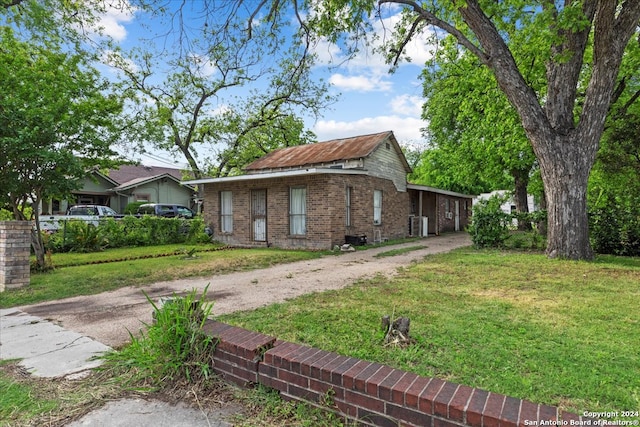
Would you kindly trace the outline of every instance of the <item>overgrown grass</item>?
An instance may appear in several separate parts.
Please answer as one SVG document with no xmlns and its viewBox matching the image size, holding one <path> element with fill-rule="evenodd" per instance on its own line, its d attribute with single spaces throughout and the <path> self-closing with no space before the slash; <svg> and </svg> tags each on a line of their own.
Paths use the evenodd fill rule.
<svg viewBox="0 0 640 427">
<path fill-rule="evenodd" d="M 141 337 L 131 335 L 131 342 L 120 350 L 110 352 L 103 356 L 105 363 L 100 369 L 109 371 L 126 386 L 130 385 L 137 388 L 143 386 L 153 391 L 175 384 L 197 384 L 208 381 L 212 375 L 210 359 L 217 343 L 215 339 L 202 331 L 202 327 L 211 313 L 214 304 L 206 302 L 207 287 L 200 296 L 195 290 L 182 297 L 175 296 L 165 300 L 161 306 L 147 298 L 153 309 L 153 323 L 147 326 Z"/>
<path fill-rule="evenodd" d="M 551 260 L 542 255 L 464 250 L 434 256 L 405 269 L 391 281 L 382 278 L 358 283 L 346 289 L 304 296 L 291 301 L 248 312 L 222 316 L 218 320 L 276 336 L 282 339 L 311 345 L 342 354 L 382 363 L 406 370 L 545 404 L 555 405 L 572 412 L 637 410 L 640 406 L 640 361 L 637 354 L 640 344 L 640 258 L 601 257 L 594 263 Z M 411 335 L 417 342 L 407 348 L 383 347 L 380 320 L 384 314 L 411 317 Z"/>
<path fill-rule="evenodd" d="M 58 405 L 55 400 L 47 399 L 39 399 L 32 388 L 19 382 L 10 375 L 1 370 L 0 373 L 0 404 L 0 423 L 3 425 L 10 425 L 9 422 L 18 418 L 29 419 L 41 414 L 49 412 L 55 409 Z M 0 365 L 4 369 L 8 369 L 9 363 L 5 361 L 0 361 Z"/>
<path fill-rule="evenodd" d="M 220 382 L 211 371 L 211 354 L 218 342 L 212 337 L 202 332 L 202 328 L 214 305 L 206 302 L 206 288 L 201 296 L 194 291 L 183 297 L 176 296 L 159 306 L 148 300 L 153 307 L 154 322 L 146 327 L 146 332 L 139 338 L 132 336 L 131 343 L 120 349 L 104 355 L 105 364 L 98 369 L 106 373 L 125 389 L 147 392 L 162 392 L 172 396 L 179 390 L 186 390 L 198 400 L 205 398 L 211 391 L 220 392 Z M 234 426 L 260 426 L 343 426 L 341 419 L 332 413 L 303 403 L 282 402 L 278 392 L 259 386 L 256 390 L 234 390 L 233 395 L 247 409 L 235 417 Z M 230 389 L 228 385 L 224 390 L 228 393 Z"/>
<path fill-rule="evenodd" d="M 95 374 L 81 380 L 62 380 L 58 378 L 43 378 L 30 375 L 14 361 L 0 361 L 0 426 L 38 426 L 57 426 L 64 425 L 111 400 L 123 396 L 122 390 L 118 387 L 114 387 L 114 382 L 102 375 Z"/>
<path fill-rule="evenodd" d="M 266 248 L 262 249 L 238 249 L 197 253 L 195 258 L 186 258 L 180 250 L 178 255 L 145 259 L 134 259 L 110 263 L 57 268 L 52 272 L 32 274 L 30 286 L 19 289 L 7 290 L 0 294 L 0 308 L 4 308 L 82 295 L 90 295 L 112 290 L 127 286 L 139 286 L 164 281 L 188 277 L 198 277 L 244 270 L 262 268 L 277 264 L 317 258 L 323 255 L 319 252 L 284 250 Z M 172 247 L 163 246 L 159 247 L 137 248 L 128 252 L 119 249 L 93 254 L 58 254 L 55 261 L 61 265 L 73 263 L 83 259 L 122 259 L 122 255 L 128 253 L 133 257 L 140 254 L 139 249 L 151 254 L 159 252 L 163 253 Z"/>
<path fill-rule="evenodd" d="M 249 414 L 239 414 L 233 418 L 234 426 L 241 427 L 255 427 L 259 426 L 272 427 L 280 426 L 285 427 L 338 427 L 348 425 L 345 420 L 332 412 L 300 402 L 282 400 L 278 391 L 259 385 L 255 389 L 240 391 L 239 395 L 245 407 L 249 410 Z"/>
</svg>

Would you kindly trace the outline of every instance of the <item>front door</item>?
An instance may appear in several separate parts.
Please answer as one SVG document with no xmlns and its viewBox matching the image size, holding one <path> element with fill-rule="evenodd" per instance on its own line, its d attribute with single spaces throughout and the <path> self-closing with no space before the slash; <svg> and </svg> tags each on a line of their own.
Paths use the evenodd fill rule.
<svg viewBox="0 0 640 427">
<path fill-rule="evenodd" d="M 266 228 L 267 211 L 266 204 L 266 189 L 260 189 L 258 190 L 252 190 L 251 195 L 251 206 L 252 228 L 252 239 L 255 241 L 266 242 L 267 231 Z"/>
<path fill-rule="evenodd" d="M 458 200 L 455 200 L 454 204 L 455 226 L 455 232 L 460 231 L 460 204 Z"/>
</svg>

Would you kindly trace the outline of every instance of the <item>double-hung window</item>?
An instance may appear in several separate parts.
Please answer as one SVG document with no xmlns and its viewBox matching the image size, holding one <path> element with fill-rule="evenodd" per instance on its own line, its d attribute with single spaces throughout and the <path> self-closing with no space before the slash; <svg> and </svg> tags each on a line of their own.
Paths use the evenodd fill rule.
<svg viewBox="0 0 640 427">
<path fill-rule="evenodd" d="M 382 191 L 380 190 L 374 190 L 373 197 L 374 195 L 373 201 L 373 205 L 374 209 L 373 216 L 374 224 L 381 224 L 382 220 Z"/>
<path fill-rule="evenodd" d="M 223 233 L 233 233 L 233 219 L 232 196 L 232 191 L 220 191 L 220 231 Z"/>
<path fill-rule="evenodd" d="M 290 189 L 290 235 L 306 235 L 306 187 L 295 187 Z"/>
</svg>

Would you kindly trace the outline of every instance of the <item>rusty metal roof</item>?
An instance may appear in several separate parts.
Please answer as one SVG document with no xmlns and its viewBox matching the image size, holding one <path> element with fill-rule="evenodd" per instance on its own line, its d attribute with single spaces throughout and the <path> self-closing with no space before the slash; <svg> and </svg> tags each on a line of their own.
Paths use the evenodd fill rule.
<svg viewBox="0 0 640 427">
<path fill-rule="evenodd" d="M 244 170 L 251 171 L 309 166 L 345 160 L 353 160 L 367 157 L 383 142 L 391 140 L 398 150 L 397 142 L 391 131 L 334 140 L 285 148 L 276 150 L 249 164 Z"/>
</svg>

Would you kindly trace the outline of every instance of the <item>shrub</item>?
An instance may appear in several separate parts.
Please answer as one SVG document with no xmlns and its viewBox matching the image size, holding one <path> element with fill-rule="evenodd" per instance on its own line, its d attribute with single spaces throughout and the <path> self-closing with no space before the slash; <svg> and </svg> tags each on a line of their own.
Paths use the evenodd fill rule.
<svg viewBox="0 0 640 427">
<path fill-rule="evenodd" d="M 81 220 L 75 219 L 64 222 L 60 230 L 51 234 L 45 234 L 43 240 L 46 250 L 53 252 L 94 252 L 103 250 L 107 246 L 108 242 L 101 228 Z"/>
<path fill-rule="evenodd" d="M 604 203 L 599 207 L 591 209 L 589 213 L 590 231 L 590 236 L 592 245 L 595 252 L 602 254 L 609 254 L 625 256 L 640 256 L 640 207 L 635 203 L 627 201 L 626 203 L 612 198 Z"/>
<path fill-rule="evenodd" d="M 488 199 L 479 201 L 473 205 L 473 210 L 472 221 L 468 228 L 473 243 L 476 248 L 495 247 L 502 247 L 504 243 L 509 237 L 509 226 L 511 222 L 511 215 L 506 213 L 501 208 L 501 204 L 505 202 L 505 198 L 494 195 Z"/>
<path fill-rule="evenodd" d="M 71 220 L 65 223 L 59 231 L 50 235 L 45 235 L 45 248 L 55 253 L 67 251 L 81 251 L 85 252 L 101 250 L 105 248 L 114 248 L 132 246 L 143 246 L 179 243 L 188 243 L 193 244 L 210 242 L 211 238 L 205 231 L 204 220 L 200 216 L 190 220 L 182 218 L 165 218 L 145 215 L 141 217 L 129 216 L 119 219 L 108 218 L 100 221 L 99 226 L 89 230 L 81 220 Z"/>
<path fill-rule="evenodd" d="M 128 204 L 127 205 L 123 210 L 123 214 L 128 215 L 132 215 L 137 213 L 138 207 L 149 202 L 144 201 L 139 201 L 137 202 L 132 202 Z"/>
</svg>

